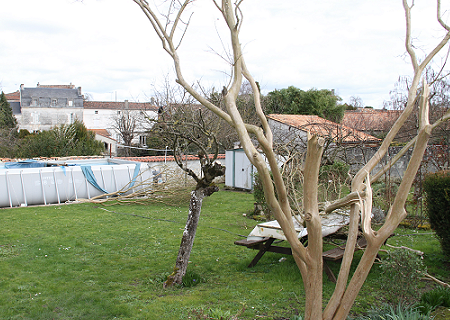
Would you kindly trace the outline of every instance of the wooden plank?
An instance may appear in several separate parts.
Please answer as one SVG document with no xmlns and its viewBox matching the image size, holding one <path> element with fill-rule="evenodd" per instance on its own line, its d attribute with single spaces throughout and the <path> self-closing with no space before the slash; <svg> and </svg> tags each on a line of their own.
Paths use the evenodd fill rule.
<svg viewBox="0 0 450 320">
<path fill-rule="evenodd" d="M 333 249 L 323 252 L 322 256 L 324 259 L 334 261 L 342 259 L 342 258 L 344 254 L 345 248 L 338 247 Z"/>
<path fill-rule="evenodd" d="M 336 283 L 337 281 L 337 280 L 334 274 L 324 259 L 323 264 L 323 269 L 325 272 L 328 278 L 331 282 Z"/>
<path fill-rule="evenodd" d="M 322 255 L 325 260 L 336 261 L 342 259 L 345 251 L 345 246 L 340 246 L 327 251 L 322 253 Z M 356 243 L 355 251 L 365 248 L 367 246 L 367 242 L 365 238 L 364 237 L 357 239 L 357 245 Z"/>
<path fill-rule="evenodd" d="M 263 243 L 269 240 L 269 238 L 267 237 L 264 238 L 256 240 L 248 240 L 246 239 L 235 241 L 234 244 L 237 245 L 248 247 L 250 248 L 258 244 Z"/>
</svg>

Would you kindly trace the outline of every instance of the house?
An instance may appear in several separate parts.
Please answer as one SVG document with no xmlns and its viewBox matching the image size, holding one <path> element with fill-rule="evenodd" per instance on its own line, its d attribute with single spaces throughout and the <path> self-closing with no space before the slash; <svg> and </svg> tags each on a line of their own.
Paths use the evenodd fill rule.
<svg viewBox="0 0 450 320">
<path fill-rule="evenodd" d="M 293 143 L 296 145 L 307 145 L 305 144 L 308 133 L 316 134 L 322 137 L 336 145 L 355 146 L 353 145 L 376 146 L 382 141 L 377 138 L 365 133 L 341 124 L 335 123 L 315 115 L 301 115 L 279 114 L 271 114 L 267 116 L 269 125 L 273 132 L 275 142 L 280 143 Z"/>
<path fill-rule="evenodd" d="M 95 133 L 95 139 L 100 141 L 104 144 L 104 148 L 105 148 L 104 154 L 111 156 L 113 155 L 117 155 L 117 140 L 113 139 L 110 134 L 106 129 L 87 129 L 92 132 Z"/>
<path fill-rule="evenodd" d="M 76 87 L 72 83 L 68 85 L 42 85 L 38 83 L 36 87 L 26 87 L 22 84 L 17 91 L 5 95 L 18 122 L 19 130 L 26 130 L 33 132 L 48 130 L 56 126 L 73 123 L 76 119 L 82 121 L 88 130 L 94 131 L 97 139 L 105 143 L 105 150 L 107 154 L 115 155 L 117 151 L 117 145 L 123 143 L 120 132 L 117 127 L 117 119 L 125 115 L 135 120 L 134 132 L 136 136 L 132 143 L 136 145 L 146 146 L 146 134 L 153 124 L 145 119 L 156 119 L 158 114 L 158 108 L 151 103 L 123 102 L 112 102 L 86 101 L 81 91 L 81 87 Z"/>
<path fill-rule="evenodd" d="M 47 130 L 59 125 L 73 123 L 76 119 L 83 120 L 83 96 L 81 93 L 81 87 L 76 88 L 73 84 L 67 85 L 41 85 L 38 83 L 36 87 L 26 87 L 22 84 L 20 87 L 20 119 L 18 119 L 19 129 L 25 129 L 31 132 Z"/>
<path fill-rule="evenodd" d="M 84 101 L 83 112 L 83 121 L 86 127 L 93 130 L 106 129 L 112 139 L 116 140 L 119 144 L 124 142 L 117 127 L 117 121 L 122 117 L 134 119 L 136 128 L 134 130 L 136 137 L 132 142 L 137 145 L 146 146 L 146 138 L 148 130 L 152 127 L 152 123 L 147 120 L 150 119 L 157 119 L 158 113 L 158 107 L 150 103 L 146 103 L 128 102 L 127 100 L 123 102 L 111 102 L 89 101 Z"/>
</svg>

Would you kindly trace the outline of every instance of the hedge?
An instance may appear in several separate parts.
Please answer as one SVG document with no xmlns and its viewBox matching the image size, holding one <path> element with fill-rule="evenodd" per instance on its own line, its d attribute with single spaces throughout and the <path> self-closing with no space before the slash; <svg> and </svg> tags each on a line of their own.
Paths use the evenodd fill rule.
<svg viewBox="0 0 450 320">
<path fill-rule="evenodd" d="M 426 202 L 426 206 L 431 228 L 434 230 L 441 244 L 442 250 L 447 257 L 450 257 L 450 171 L 442 171 L 436 173 L 430 174 L 425 177 L 423 184 L 423 188 L 425 192 Z"/>
</svg>

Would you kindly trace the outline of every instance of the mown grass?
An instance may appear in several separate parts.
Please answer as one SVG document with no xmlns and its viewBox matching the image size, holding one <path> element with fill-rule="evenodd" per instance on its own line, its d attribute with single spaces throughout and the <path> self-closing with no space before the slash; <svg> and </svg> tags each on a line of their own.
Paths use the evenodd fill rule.
<svg viewBox="0 0 450 320">
<path fill-rule="evenodd" d="M 239 319 L 286 319 L 303 311 L 304 293 L 301 279 L 292 257 L 280 262 L 281 254 L 267 253 L 253 269 L 246 268 L 256 252 L 232 244 L 241 235 L 246 236 L 257 222 L 242 216 L 253 209 L 253 194 L 221 191 L 204 201 L 201 217 L 189 265 L 191 280 L 198 285 L 181 288 L 162 289 L 162 284 L 173 268 L 188 209 L 187 203 L 171 206 L 159 204 L 143 205 L 118 205 L 78 204 L 7 209 L 0 210 L 0 319 L 195 319 L 200 315 L 233 315 L 245 308 Z M 404 245 L 427 252 L 425 258 L 431 272 L 444 280 L 449 280 L 449 272 L 439 251 L 438 241 L 431 234 L 417 235 L 415 231 L 402 229 L 388 243 Z M 375 265 L 354 307 L 355 313 L 363 312 L 373 305 L 380 303 L 379 269 Z M 326 299 L 331 293 L 334 286 L 324 275 L 324 290 Z M 340 264 L 331 262 L 332 269 L 337 273 Z"/>
</svg>

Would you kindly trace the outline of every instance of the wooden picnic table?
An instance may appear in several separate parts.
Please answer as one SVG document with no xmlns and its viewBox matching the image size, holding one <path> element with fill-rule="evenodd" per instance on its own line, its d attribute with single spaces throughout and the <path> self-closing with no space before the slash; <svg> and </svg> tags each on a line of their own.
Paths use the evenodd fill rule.
<svg viewBox="0 0 450 320">
<path fill-rule="evenodd" d="M 258 224 L 252 231 L 246 239 L 235 241 L 236 245 L 244 246 L 258 251 L 256 255 L 247 267 L 254 267 L 266 252 L 271 252 L 292 255 L 292 251 L 290 247 L 279 246 L 278 244 L 286 239 L 277 221 L 271 221 Z M 322 217 L 322 232 L 324 237 L 329 236 L 334 234 L 349 222 L 349 217 L 341 212 Z M 338 261 L 342 259 L 345 251 L 345 243 L 322 253 L 324 270 L 330 281 L 336 283 L 336 278 L 326 261 Z M 301 242 L 305 242 L 307 238 L 307 229 L 302 226 L 302 221 L 297 218 L 293 218 L 296 231 Z M 355 247 L 355 251 L 365 248 L 367 245 L 366 239 L 360 236 Z"/>
</svg>

